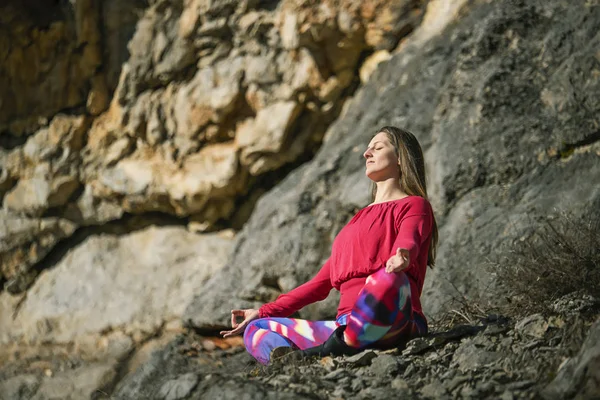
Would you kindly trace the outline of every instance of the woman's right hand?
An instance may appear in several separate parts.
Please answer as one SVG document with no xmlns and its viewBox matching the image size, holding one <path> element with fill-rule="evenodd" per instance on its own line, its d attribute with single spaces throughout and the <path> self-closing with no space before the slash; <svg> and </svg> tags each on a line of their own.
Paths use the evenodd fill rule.
<svg viewBox="0 0 600 400">
<path fill-rule="evenodd" d="M 233 329 L 228 331 L 221 331 L 220 333 L 224 338 L 231 336 L 237 335 L 243 333 L 246 327 L 251 321 L 259 318 L 259 311 L 256 309 L 246 309 L 242 310 L 231 310 L 231 324 Z M 236 317 L 243 317 L 244 319 L 241 323 L 237 324 Z"/>
</svg>

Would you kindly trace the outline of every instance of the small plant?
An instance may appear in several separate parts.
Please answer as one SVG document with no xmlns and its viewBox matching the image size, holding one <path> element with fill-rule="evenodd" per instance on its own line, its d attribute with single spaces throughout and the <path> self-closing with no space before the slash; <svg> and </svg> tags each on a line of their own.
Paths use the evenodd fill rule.
<svg viewBox="0 0 600 400">
<path fill-rule="evenodd" d="M 572 213 L 562 212 L 544 218 L 538 224 L 534 224 L 534 231 L 514 243 L 507 256 L 492 265 L 498 278 L 498 282 L 508 290 L 510 306 L 508 312 L 517 315 L 534 312 L 543 312 L 549 310 L 553 301 L 570 293 L 581 292 L 600 300 L 600 218 L 596 215 L 592 216 L 576 217 Z"/>
<path fill-rule="evenodd" d="M 450 299 L 444 312 L 436 317 L 429 317 L 429 324 L 430 331 L 441 331 L 450 329 L 457 324 L 467 324 L 471 325 L 476 324 L 487 316 L 489 313 L 494 311 L 488 302 L 484 301 L 480 296 L 474 296 L 467 297 L 452 281 L 447 280 L 448 284 L 454 289 L 454 294 Z"/>
</svg>

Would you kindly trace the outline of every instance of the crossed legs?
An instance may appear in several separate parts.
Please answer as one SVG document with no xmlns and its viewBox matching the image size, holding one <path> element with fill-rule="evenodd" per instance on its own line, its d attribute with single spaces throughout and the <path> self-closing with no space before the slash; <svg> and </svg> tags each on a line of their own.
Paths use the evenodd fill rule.
<svg viewBox="0 0 600 400">
<path fill-rule="evenodd" d="M 303 350 L 324 343 L 338 326 L 346 324 L 344 340 L 349 346 L 357 348 L 373 347 L 386 348 L 397 346 L 413 337 L 425 334 L 427 329 L 425 322 L 420 319 L 415 321 L 412 310 L 410 285 L 407 276 L 403 272 L 395 273 L 387 273 L 382 269 L 368 277 L 351 312 L 335 321 L 312 321 L 288 318 L 264 318 L 253 321 L 247 326 L 244 335 L 244 343 L 249 353 L 264 365 L 269 363 L 272 349 L 285 346 Z"/>
</svg>

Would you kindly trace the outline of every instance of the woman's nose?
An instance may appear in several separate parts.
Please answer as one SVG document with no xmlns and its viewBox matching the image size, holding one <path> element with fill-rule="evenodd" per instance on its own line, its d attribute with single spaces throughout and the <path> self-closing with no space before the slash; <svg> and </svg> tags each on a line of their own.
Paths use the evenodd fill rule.
<svg viewBox="0 0 600 400">
<path fill-rule="evenodd" d="M 371 151 L 370 153 L 370 149 L 368 149 L 363 153 L 363 157 L 366 159 L 372 156 Z"/>
</svg>

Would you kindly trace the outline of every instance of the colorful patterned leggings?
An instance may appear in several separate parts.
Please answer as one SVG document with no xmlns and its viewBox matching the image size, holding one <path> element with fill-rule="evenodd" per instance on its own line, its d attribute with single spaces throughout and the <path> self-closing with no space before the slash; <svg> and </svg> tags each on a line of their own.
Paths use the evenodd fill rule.
<svg viewBox="0 0 600 400">
<path fill-rule="evenodd" d="M 269 364 L 271 350 L 278 347 L 286 346 L 303 350 L 324 343 L 338 326 L 345 325 L 344 340 L 350 346 L 357 348 L 378 348 L 383 349 L 399 346 L 414 337 L 425 335 L 427 331 L 426 321 L 412 311 L 410 283 L 405 273 L 387 273 L 383 268 L 368 277 L 364 286 L 359 293 L 356 303 L 350 313 L 340 316 L 336 321 L 309 321 L 300 319 L 271 317 L 254 320 L 245 328 L 244 341 L 247 351 L 262 364 Z"/>
</svg>

